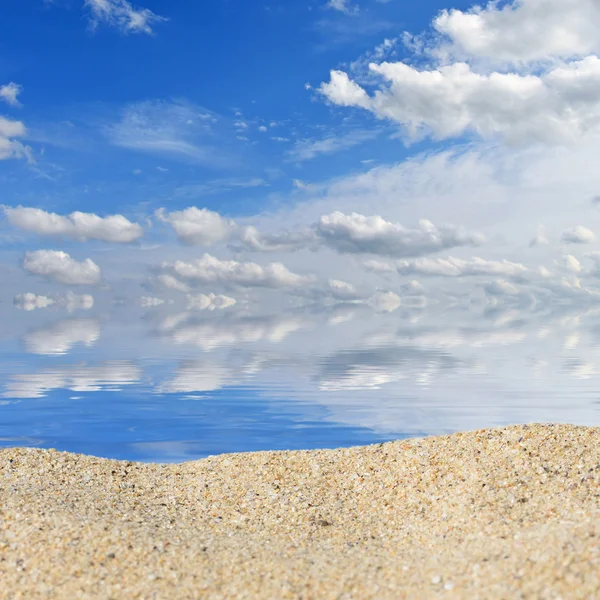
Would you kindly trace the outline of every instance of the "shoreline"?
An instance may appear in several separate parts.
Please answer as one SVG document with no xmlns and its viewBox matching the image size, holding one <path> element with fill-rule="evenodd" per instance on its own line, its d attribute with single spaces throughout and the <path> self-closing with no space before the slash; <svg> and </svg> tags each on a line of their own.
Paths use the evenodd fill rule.
<svg viewBox="0 0 600 600">
<path fill-rule="evenodd" d="M 600 598 L 600 428 L 552 424 L 532 424 L 330 450 L 303 450 L 223 454 L 185 463 L 165 464 L 119 461 L 33 448 L 0 449 L 0 598 L 467 598 Z"/>
</svg>

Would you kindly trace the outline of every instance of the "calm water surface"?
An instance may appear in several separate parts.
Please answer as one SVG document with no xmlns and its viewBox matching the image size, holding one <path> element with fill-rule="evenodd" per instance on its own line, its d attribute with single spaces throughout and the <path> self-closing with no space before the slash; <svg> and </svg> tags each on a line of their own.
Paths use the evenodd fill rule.
<svg viewBox="0 0 600 600">
<path fill-rule="evenodd" d="M 180 310 L 170 305 L 147 309 L 123 304 L 70 312 L 52 307 L 29 311 L 2 304 L 0 387 L 0 446 L 38 446 L 115 458 L 162 462 L 183 461 L 226 452 L 283 449 L 303 449 L 348 446 L 516 423 L 555 421 L 600 426 L 600 312 L 591 306 L 584 309 L 560 306 L 541 312 L 458 303 L 452 306 L 421 306 L 380 314 L 364 306 L 351 304 L 283 309 L 262 314 L 240 308 L 209 311 Z"/>
</svg>

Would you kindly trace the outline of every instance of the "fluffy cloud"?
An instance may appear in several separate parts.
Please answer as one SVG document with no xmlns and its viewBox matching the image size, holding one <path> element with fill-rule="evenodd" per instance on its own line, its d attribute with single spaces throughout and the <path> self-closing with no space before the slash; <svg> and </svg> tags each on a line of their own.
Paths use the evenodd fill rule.
<svg viewBox="0 0 600 600">
<path fill-rule="evenodd" d="M 450 277 L 488 275 L 510 277 L 517 277 L 529 271 L 524 265 L 505 260 L 499 261 L 485 260 L 477 257 L 467 260 L 451 257 L 446 258 L 421 258 L 414 260 L 405 260 L 397 261 L 396 268 L 399 273 L 408 275 L 415 274 Z"/>
<path fill-rule="evenodd" d="M 338 211 L 322 216 L 317 226 L 317 232 L 326 244 L 341 252 L 350 253 L 367 253 L 398 257 L 412 257 L 460 246 L 476 246 L 484 242 L 484 237 L 480 234 L 470 233 L 453 226 L 437 227 L 427 220 L 420 220 L 418 229 L 409 229 L 399 224 L 386 221 L 380 216 L 366 216 L 356 213 L 348 215 Z"/>
<path fill-rule="evenodd" d="M 467 11 L 453 9 L 441 11 L 432 24 L 435 29 L 448 38 L 448 43 L 442 43 L 440 50 L 443 54 L 486 58 L 495 61 L 520 62 L 588 55 L 600 50 L 597 32 L 600 27 L 600 6 L 596 0 L 514 0 L 508 3 L 489 2 L 485 8 L 477 6 Z"/>
<path fill-rule="evenodd" d="M 190 262 L 178 261 L 174 263 L 163 263 L 160 268 L 163 272 L 162 275 L 171 276 L 175 282 L 179 282 L 186 286 L 190 283 L 217 283 L 247 287 L 290 288 L 296 288 L 311 283 L 314 279 L 309 276 L 303 276 L 292 273 L 282 263 L 271 263 L 264 267 L 252 262 L 242 262 L 221 260 L 209 254 L 205 254 L 200 258 Z"/>
<path fill-rule="evenodd" d="M 19 106 L 18 96 L 22 91 L 22 86 L 19 85 L 13 82 L 5 85 L 0 86 L 0 99 L 12 106 Z"/>
<path fill-rule="evenodd" d="M 372 72 L 386 82 L 371 97 L 343 71 L 331 71 L 330 82 L 321 84 L 319 91 L 336 105 L 363 107 L 378 117 L 401 124 L 412 138 L 417 138 L 429 132 L 440 139 L 460 136 L 470 131 L 484 137 L 503 136 L 508 142 L 521 143 L 536 141 L 551 143 L 569 143 L 598 128 L 600 121 L 600 59 L 594 55 L 583 59 L 563 64 L 539 75 L 494 72 L 490 74 L 481 74 L 472 70 L 469 64 L 460 62 L 429 70 L 419 70 L 401 62 L 376 64 L 369 65 Z"/>
<path fill-rule="evenodd" d="M 180 241 L 189 245 L 200 245 L 209 246 L 228 239 L 237 228 L 233 220 L 225 219 L 218 213 L 204 208 L 190 207 L 184 210 L 168 213 L 162 208 L 155 213 L 158 219 L 171 225 Z"/>
<path fill-rule="evenodd" d="M 15 296 L 13 302 L 16 307 L 22 310 L 29 311 L 37 309 L 45 308 L 54 304 L 55 300 L 49 297 L 32 293 L 23 293 Z"/>
<path fill-rule="evenodd" d="M 22 339 L 27 352 L 40 355 L 65 355 L 77 344 L 83 344 L 89 347 L 95 344 L 100 335 L 100 325 L 95 319 L 67 319 L 49 326 L 27 333 Z"/>
<path fill-rule="evenodd" d="M 11 225 L 26 231 L 43 235 L 62 237 L 80 241 L 95 240 L 119 243 L 130 243 L 140 238 L 143 234 L 143 229 L 139 224 L 131 222 L 122 215 L 112 215 L 104 218 L 92 213 L 74 212 L 68 216 L 63 216 L 36 208 L 32 208 L 19 206 L 15 208 L 4 207 L 4 212 Z"/>
<path fill-rule="evenodd" d="M 342 301 L 351 301 L 360 298 L 360 296 L 354 286 L 344 281 L 333 279 L 328 280 L 328 291 L 334 299 Z"/>
<path fill-rule="evenodd" d="M 573 228 L 565 230 L 562 235 L 562 240 L 564 243 L 577 244 L 585 244 L 593 242 L 595 239 L 595 235 L 592 231 L 585 227 L 581 226 L 578 226 Z"/>
<path fill-rule="evenodd" d="M 136 33 L 153 34 L 152 26 L 157 23 L 166 21 L 166 18 L 155 14 L 151 10 L 144 8 L 134 8 L 131 3 L 126 0 L 85 0 L 84 3 L 90 12 L 90 21 L 93 28 L 96 28 L 101 22 L 114 27 L 125 33 Z"/>
<path fill-rule="evenodd" d="M 8 119 L 4 117 L 0 116 L 0 160 L 12 158 L 25 158 L 32 161 L 30 148 L 24 145 L 16 139 L 26 135 L 26 128 L 22 122 Z"/>
<path fill-rule="evenodd" d="M 79 262 L 70 257 L 70 255 L 62 251 L 44 250 L 40 250 L 26 253 L 23 265 L 24 269 L 30 273 L 58 283 L 69 285 L 97 285 L 101 280 L 101 272 L 99 267 L 89 258 Z"/>
</svg>

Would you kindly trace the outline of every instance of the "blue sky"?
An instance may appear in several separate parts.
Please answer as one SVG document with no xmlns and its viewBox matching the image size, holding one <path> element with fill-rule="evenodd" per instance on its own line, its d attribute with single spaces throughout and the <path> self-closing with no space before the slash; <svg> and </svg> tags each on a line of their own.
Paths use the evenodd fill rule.
<svg viewBox="0 0 600 600">
<path fill-rule="evenodd" d="M 323 2 L 263 4 L 227 1 L 206 3 L 154 2 L 143 6 L 168 20 L 152 23 L 152 34 L 125 31 L 117 24 L 92 21 L 93 11 L 81 1 L 9 1 L 2 11 L 0 56 L 0 81 L 21 84 L 20 107 L 7 107 L 5 115 L 25 122 L 35 163 L 29 165 L 5 161 L 0 165 L 6 204 L 26 204 L 56 211 L 122 212 L 146 201 L 179 208 L 198 203 L 236 215 L 259 212 L 273 194 L 290 194 L 295 179 L 323 179 L 365 169 L 374 162 L 397 160 L 408 153 L 401 139 L 389 140 L 394 131 L 381 125 L 370 115 L 333 109 L 323 102 L 304 84 L 318 85 L 327 78 L 329 69 L 352 62 L 387 39 L 395 39 L 405 30 L 421 30 L 443 5 L 429 2 L 413 7 L 397 2 L 367 2 L 355 16 L 329 7 Z M 199 152 L 142 151 L 131 138 L 133 131 L 114 132 L 120 123 L 124 129 L 136 115 L 148 119 L 147 127 L 165 128 L 172 137 L 180 136 L 185 122 L 209 114 L 215 121 L 210 135 L 198 123 L 185 137 Z M 327 139 L 338 151 L 310 151 L 314 143 Z M 204 188 L 199 197 L 193 191 Z M 398 46 L 398 56 L 406 53 Z"/>
<path fill-rule="evenodd" d="M 586 331 L 593 332 L 600 293 L 600 176 L 596 165 L 600 142 L 600 9 L 596 0 L 526 0 L 475 5 L 454 1 L 406 3 L 395 0 L 312 0 L 282 3 L 97 0 L 7 0 L 0 10 L 0 307 L 4 353 L 15 366 L 2 397 L 39 398 L 53 389 L 115 389 L 148 377 L 136 359 L 169 360 L 171 375 L 154 383 L 157 393 L 195 393 L 241 384 L 276 365 L 294 365 L 322 397 L 343 389 L 357 394 L 385 386 L 392 400 L 410 379 L 415 399 L 432 381 L 431 398 L 446 391 L 441 373 L 479 373 L 489 367 L 461 350 L 522 343 L 554 354 L 530 363 L 526 345 L 513 358 L 535 373 L 559 373 L 568 379 L 598 377 L 597 357 L 583 349 Z M 342 423 L 385 429 L 386 415 L 376 414 Z M 547 343 L 548 326 L 560 333 Z M 504 361 L 489 359 L 503 374 Z M 22 362 L 22 354 L 43 359 Z"/>
</svg>

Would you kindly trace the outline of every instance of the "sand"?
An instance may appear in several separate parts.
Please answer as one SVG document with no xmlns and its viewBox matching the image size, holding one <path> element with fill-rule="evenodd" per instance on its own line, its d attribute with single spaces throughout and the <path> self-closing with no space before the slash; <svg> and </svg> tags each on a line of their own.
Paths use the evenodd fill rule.
<svg viewBox="0 0 600 600">
<path fill-rule="evenodd" d="M 177 465 L 146 464 L 109 460 L 40 449 L 9 449 L 0 451 L 0 598 L 252 598 L 355 599 L 444 598 L 600 598 L 600 429 L 559 425 L 529 425 L 335 450 L 229 454 Z"/>
</svg>

